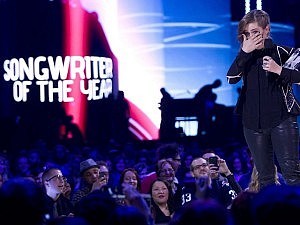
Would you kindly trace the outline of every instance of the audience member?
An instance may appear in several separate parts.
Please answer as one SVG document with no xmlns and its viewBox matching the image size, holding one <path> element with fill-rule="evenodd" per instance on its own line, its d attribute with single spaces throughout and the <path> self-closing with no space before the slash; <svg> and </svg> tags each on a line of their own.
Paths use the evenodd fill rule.
<svg viewBox="0 0 300 225">
<path fill-rule="evenodd" d="M 237 225 L 254 225 L 253 220 L 251 212 L 251 208 L 253 203 L 254 196 L 258 193 L 256 192 L 248 191 L 244 191 L 240 193 L 239 193 L 235 199 L 233 201 L 231 207 L 230 212 L 232 216 L 234 224 Z"/>
<path fill-rule="evenodd" d="M 42 156 L 39 150 L 34 148 L 33 148 L 29 150 L 27 155 L 29 166 L 30 164 L 30 170 L 33 176 L 37 176 L 43 169 L 43 163 Z"/>
<path fill-rule="evenodd" d="M 113 195 L 115 191 L 114 189 L 113 191 L 109 183 L 110 177 L 110 173 L 108 165 L 106 162 L 107 161 L 99 160 L 101 161 L 97 161 L 97 163 L 99 166 L 99 178 L 103 184 L 103 186 L 101 188 L 102 191 L 105 191 L 109 193 L 107 194 Z"/>
<path fill-rule="evenodd" d="M 106 185 L 106 179 L 100 179 L 99 166 L 93 159 L 89 158 L 81 162 L 80 165 L 81 182 L 80 187 L 76 190 L 74 190 L 74 192 L 71 197 L 71 201 L 73 205 L 77 204 L 80 200 L 82 198 L 90 193 L 95 190 L 98 190 L 105 185 Z"/>
<path fill-rule="evenodd" d="M 214 178 L 214 179 L 218 178 L 220 181 L 225 180 L 226 184 L 228 182 L 229 184 L 232 188 L 237 194 L 241 192 L 242 190 L 241 186 L 239 184 L 235 179 L 234 175 L 232 173 L 229 169 L 227 165 L 225 160 L 219 157 L 219 155 L 218 155 L 211 151 L 212 152 L 207 152 L 202 155 L 203 158 L 209 162 L 209 159 L 212 157 L 216 157 L 218 158 L 217 163 L 218 164 L 215 168 L 214 165 L 209 164 L 210 170 L 210 176 Z"/>
<path fill-rule="evenodd" d="M 160 180 L 158 179 L 153 182 L 151 186 L 151 193 L 150 191 L 152 204 L 151 205 L 151 213 L 155 224 L 166 224 L 170 221 L 175 209 L 173 205 L 172 196 L 172 191 L 170 186 L 166 181 Z"/>
<path fill-rule="evenodd" d="M 240 154 L 244 161 L 245 159 L 247 166 L 247 171 L 252 171 L 253 166 L 254 162 L 253 164 L 253 158 L 250 150 L 247 145 L 245 145 L 241 147 L 240 150 Z"/>
<path fill-rule="evenodd" d="M 45 196 L 43 192 L 42 188 L 37 185 L 32 181 L 23 177 L 18 177 L 16 178 L 11 178 L 4 182 L 0 190 L 0 211 L 1 225 L 20 225 L 24 224 L 37 225 L 43 225 L 45 222 L 45 214 L 47 213 L 47 209 L 45 200 Z"/>
<path fill-rule="evenodd" d="M 258 177 L 258 173 L 254 165 L 250 150 L 248 149 L 247 151 L 250 158 L 250 161 L 252 165 L 252 167 L 250 171 L 244 174 L 240 177 L 239 182 L 238 182 L 243 190 L 248 190 L 249 188 L 253 190 L 251 191 L 256 191 L 259 189 L 257 181 Z M 284 179 L 281 173 L 277 170 L 277 166 L 275 164 L 275 182 L 277 185 L 279 181 L 280 184 L 286 184 Z M 278 175 L 278 179 L 277 177 Z"/>
<path fill-rule="evenodd" d="M 73 206 L 69 199 L 64 196 L 63 193 L 65 186 L 64 180 L 66 179 L 58 168 L 50 168 L 46 170 L 45 170 L 42 176 L 42 181 L 44 186 L 48 211 L 48 219 L 50 220 L 57 217 L 66 216 L 72 216 L 73 214 Z"/>
<path fill-rule="evenodd" d="M 132 168 L 126 168 L 122 173 L 120 179 L 117 193 L 120 198 L 120 193 L 121 195 L 125 195 L 123 188 L 124 189 L 125 184 L 129 185 L 133 188 L 139 192 L 140 190 L 141 182 L 138 175 L 136 170 Z M 124 205 L 130 205 L 128 199 L 126 199 L 126 195 L 123 200 L 121 197 L 118 201 L 119 204 Z"/>
<path fill-rule="evenodd" d="M 100 190 L 95 190 L 89 194 L 82 197 L 75 206 L 74 215 L 83 218 L 90 224 L 88 225 L 110 225 L 112 220 L 116 215 L 116 209 L 117 205 L 114 199 L 107 192 L 103 192 Z"/>
<path fill-rule="evenodd" d="M 188 204 L 180 210 L 175 213 L 170 222 L 169 225 L 197 225 L 201 224 L 206 225 L 232 225 L 232 219 L 230 214 L 220 203 L 213 199 L 198 199 Z"/>
<path fill-rule="evenodd" d="M 193 183 L 194 181 L 193 177 L 191 175 L 190 170 L 190 166 L 193 159 L 193 155 L 190 153 L 185 153 L 183 157 L 183 162 L 184 162 L 182 166 L 178 169 L 176 176 L 183 184 L 188 183 Z"/>
<path fill-rule="evenodd" d="M 68 169 L 63 171 L 64 173 L 68 178 L 68 180 L 72 188 L 72 190 L 76 190 L 79 189 L 82 178 L 81 179 L 80 168 L 80 162 L 81 162 L 85 159 L 83 156 L 82 152 L 79 150 L 75 152 L 71 154 L 70 154 L 68 166 Z"/>
<path fill-rule="evenodd" d="M 173 161 L 173 165 L 175 174 L 175 176 L 178 170 L 181 165 L 181 154 L 182 150 L 180 149 L 180 145 L 174 142 L 171 143 L 165 143 L 160 145 L 156 150 L 156 165 L 159 160 L 166 159 Z M 157 175 L 155 170 L 143 178 L 141 186 L 141 192 L 144 193 L 149 193 L 150 191 L 150 187 L 152 182 L 157 179 Z M 177 183 L 179 182 L 176 176 L 174 182 Z"/>
<path fill-rule="evenodd" d="M 272 185 L 267 187 L 260 190 L 255 196 L 253 200 L 253 204 L 252 209 L 253 214 L 254 224 L 259 225 L 271 225 L 278 224 L 299 225 L 300 200 L 300 190 L 298 186 L 282 185 Z"/>
<path fill-rule="evenodd" d="M 258 176 L 258 172 L 255 166 L 254 166 L 252 171 L 251 178 L 250 182 L 249 183 L 248 188 L 245 189 L 248 190 L 252 192 L 259 192 L 261 188 L 259 184 Z M 277 170 L 277 166 L 275 165 L 274 164 L 275 168 L 275 175 L 274 173 L 275 179 L 275 184 L 277 185 L 281 185 Z"/>
<path fill-rule="evenodd" d="M 118 206 L 116 209 L 116 216 L 113 217 L 111 223 L 111 225 L 152 225 L 152 223 L 149 223 L 147 219 L 144 214 L 139 211 L 136 207 L 130 206 Z"/>
<path fill-rule="evenodd" d="M 230 156 L 228 162 L 230 163 L 228 164 L 233 174 L 236 181 L 239 182 L 239 180 L 243 174 L 245 174 L 249 171 L 247 166 L 247 162 L 241 156 L 235 152 L 231 157 Z"/>
<path fill-rule="evenodd" d="M 0 176 L 1 180 L 0 185 L 1 188 L 1 184 L 6 181 L 10 178 L 11 178 L 12 174 L 10 172 L 10 166 L 8 158 L 4 155 L 0 155 Z"/>
<path fill-rule="evenodd" d="M 15 174 L 12 174 L 16 177 L 33 177 L 33 175 L 31 171 L 30 170 L 30 166 L 28 158 L 26 154 L 25 149 L 23 153 L 23 151 L 16 157 L 15 161 L 15 165 L 13 173 Z"/>
<path fill-rule="evenodd" d="M 194 159 L 191 164 L 191 171 L 192 175 L 195 179 L 195 183 L 186 187 L 183 191 L 182 197 L 183 205 L 185 205 L 194 200 L 199 199 L 211 198 L 217 201 L 225 207 L 229 209 L 233 200 L 237 195 L 237 194 L 230 185 L 227 180 L 223 178 L 221 179 L 213 173 L 212 173 L 208 163 L 204 158 L 199 157 Z"/>
<path fill-rule="evenodd" d="M 44 170 L 42 170 L 35 176 L 35 180 L 36 184 L 40 186 L 41 187 L 43 187 L 42 174 L 43 176 Z"/>
<path fill-rule="evenodd" d="M 67 178 L 65 177 L 66 178 L 62 180 L 64 180 L 64 186 L 62 191 L 62 195 L 66 198 L 70 200 L 71 199 L 72 189 L 72 188 Z"/>
<path fill-rule="evenodd" d="M 138 209 L 145 217 L 149 223 L 150 224 L 152 224 L 153 221 L 149 206 L 144 197 L 135 187 L 127 183 L 124 183 L 122 184 L 123 188 L 123 192 L 125 196 L 126 201 L 126 205 L 125 204 L 120 206 L 131 206 L 132 206 Z M 151 197 L 150 200 L 151 202 Z"/>
<path fill-rule="evenodd" d="M 69 166 L 68 164 L 69 156 L 70 149 L 66 146 L 63 144 L 59 143 L 59 144 L 54 145 L 52 149 L 51 148 L 52 154 L 51 154 L 53 162 L 63 171 L 66 171 Z"/>
<path fill-rule="evenodd" d="M 141 180 L 141 183 L 144 178 L 149 172 L 149 168 L 148 164 L 147 164 L 143 162 L 138 162 L 140 163 L 136 163 L 134 166 L 134 168 L 138 173 L 139 176 Z"/>
<path fill-rule="evenodd" d="M 113 159 L 112 169 L 110 173 L 110 182 L 109 182 L 111 187 L 112 187 L 114 191 L 117 191 L 119 185 L 120 177 L 122 173 L 127 167 L 127 161 L 126 157 L 122 154 L 117 154 Z"/>
<path fill-rule="evenodd" d="M 244 173 L 244 174 L 240 176 L 240 178 L 238 182 L 242 189 L 245 190 L 247 188 L 248 188 L 251 178 L 252 171 L 254 166 L 253 158 L 251 152 L 248 147 L 246 147 L 244 153 L 245 157 L 243 158 L 247 157 L 248 161 L 248 168 L 249 168 L 247 173 Z"/>
<path fill-rule="evenodd" d="M 184 187 L 184 186 L 177 182 L 176 183 L 177 180 L 175 178 L 175 171 L 173 163 L 173 161 L 167 159 L 163 159 L 159 161 L 158 160 L 156 172 L 158 180 L 159 179 L 165 181 L 169 184 L 171 188 L 173 201 L 175 209 L 175 210 L 180 207 L 181 207 L 182 203 L 182 195 Z"/>
<path fill-rule="evenodd" d="M 136 190 L 140 191 L 141 186 L 141 182 L 138 174 L 136 170 L 132 168 L 126 168 L 122 173 L 120 179 L 120 184 L 127 183 L 134 187 Z"/>
<path fill-rule="evenodd" d="M 141 185 L 141 181 L 137 172 L 134 168 L 127 168 L 122 172 L 120 180 L 120 193 L 124 195 L 124 199 L 119 199 L 118 201 L 121 205 L 128 206 L 134 206 L 138 208 L 148 219 L 149 221 L 150 217 L 150 211 L 149 207 L 151 204 L 151 195 L 147 194 L 141 194 L 140 191 Z"/>
<path fill-rule="evenodd" d="M 169 143 L 163 144 L 157 148 L 156 155 L 157 161 L 163 159 L 167 159 L 173 161 L 174 170 L 175 174 L 176 174 L 178 170 L 181 165 L 181 154 L 183 151 L 182 146 L 179 144 L 175 142 L 171 142 L 173 143 Z"/>
<path fill-rule="evenodd" d="M 89 225 L 122 225 L 120 224 L 144 225 L 145 224 L 152 225 L 150 211 L 147 205 L 143 199 L 137 191 L 130 185 L 128 185 L 129 190 L 128 188 L 125 192 L 130 202 L 130 206 L 121 206 L 116 203 L 112 196 L 107 193 L 100 190 L 96 190 L 81 199 L 78 203 L 75 208 L 75 216 L 83 218 L 88 221 Z"/>
</svg>

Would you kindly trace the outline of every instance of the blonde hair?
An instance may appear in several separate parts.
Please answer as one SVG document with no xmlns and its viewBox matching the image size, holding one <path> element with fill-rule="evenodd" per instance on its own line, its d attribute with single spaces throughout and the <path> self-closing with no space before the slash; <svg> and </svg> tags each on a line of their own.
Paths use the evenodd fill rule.
<svg viewBox="0 0 300 225">
<path fill-rule="evenodd" d="M 254 165 L 252 172 L 250 182 L 248 186 L 248 189 L 246 190 L 253 192 L 259 192 L 260 190 L 260 186 L 258 178 L 258 172 L 255 166 Z M 274 164 L 275 170 L 275 183 L 276 185 L 280 185 L 279 178 L 277 170 L 277 166 L 275 165 Z"/>
</svg>

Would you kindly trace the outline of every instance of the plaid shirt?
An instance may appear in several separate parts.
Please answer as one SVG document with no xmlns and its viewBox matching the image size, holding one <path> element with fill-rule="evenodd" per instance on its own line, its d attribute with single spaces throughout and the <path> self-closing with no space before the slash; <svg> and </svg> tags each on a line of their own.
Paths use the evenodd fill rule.
<svg viewBox="0 0 300 225">
<path fill-rule="evenodd" d="M 91 186 L 89 185 L 85 185 L 74 192 L 71 197 L 71 201 L 74 206 L 84 197 L 89 194 L 91 190 Z"/>
</svg>

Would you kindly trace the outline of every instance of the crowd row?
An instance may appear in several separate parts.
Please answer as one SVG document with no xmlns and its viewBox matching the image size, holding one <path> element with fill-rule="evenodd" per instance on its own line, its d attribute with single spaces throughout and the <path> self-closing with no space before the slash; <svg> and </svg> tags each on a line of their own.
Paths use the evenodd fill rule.
<svg viewBox="0 0 300 225">
<path fill-rule="evenodd" d="M 1 209 L 3 216 L 10 215 L 9 210 L 19 204 L 11 201 L 15 194 L 21 196 L 29 193 L 24 192 L 28 180 L 42 191 L 43 207 L 40 208 L 44 224 L 61 223 L 65 220 L 71 220 L 79 217 L 87 220 L 89 224 L 113 224 L 109 215 L 117 210 L 120 215 L 116 214 L 115 221 L 121 215 L 121 211 L 126 212 L 134 218 L 144 220 L 145 224 L 181 224 L 178 216 L 183 214 L 187 209 L 197 208 L 193 210 L 208 210 L 213 213 L 213 208 L 220 212 L 220 217 L 213 218 L 217 224 L 228 224 L 233 222 L 237 225 L 244 224 L 253 224 L 249 213 L 241 216 L 237 211 L 245 209 L 245 204 L 261 192 L 257 182 L 257 171 L 252 168 L 252 176 L 248 178 L 247 187 L 242 187 L 227 165 L 226 161 L 212 150 L 193 156 L 189 168 L 190 179 L 178 179 L 178 174 L 181 164 L 183 153 L 178 143 L 161 144 L 156 150 L 155 169 L 142 177 L 135 167 L 127 167 L 120 172 L 118 183 L 115 187 L 110 181 L 111 171 L 107 161 L 88 158 L 79 162 L 79 180 L 75 186 L 70 176 L 64 173 L 64 168 L 57 165 L 49 165 L 40 172 L 36 180 L 24 175 L 26 181 L 13 177 L 9 178 L 1 171 L 2 178 L 5 178 L 1 188 Z M 22 217 L 12 217 L 16 220 L 14 224 L 18 224 L 18 220 L 22 220 Z M 277 177 L 278 185 L 285 183 Z M 101 222 L 94 220 L 103 216 Z M 34 212 L 28 212 L 24 219 Z M 130 210 L 135 210 L 136 215 L 134 216 Z M 103 212 L 98 212 L 100 206 Z M 246 177 L 246 173 L 239 180 Z M 246 215 L 250 217 L 245 221 Z M 137 223 L 142 224 L 141 220 Z M 300 191 L 296 189 L 292 191 Z"/>
</svg>

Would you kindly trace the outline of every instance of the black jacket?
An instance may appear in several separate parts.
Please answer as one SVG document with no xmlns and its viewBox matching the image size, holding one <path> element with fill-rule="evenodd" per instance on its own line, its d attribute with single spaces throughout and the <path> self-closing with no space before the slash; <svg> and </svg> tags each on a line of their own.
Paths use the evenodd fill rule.
<svg viewBox="0 0 300 225">
<path fill-rule="evenodd" d="M 60 197 L 55 201 L 47 195 L 46 196 L 46 200 L 48 209 L 48 213 L 49 217 L 48 219 L 52 219 L 56 217 L 63 216 L 67 216 L 71 213 L 74 213 L 74 209 L 72 204 L 69 199 L 66 198 L 62 195 L 58 196 Z M 54 212 L 55 211 L 57 212 Z"/>
<path fill-rule="evenodd" d="M 232 200 L 236 198 L 237 194 L 231 186 L 226 178 L 222 176 L 220 176 L 216 179 L 212 179 L 211 187 L 208 188 L 202 197 L 206 198 L 210 198 L 215 200 L 217 201 L 225 207 L 230 207 Z M 197 189 L 196 187 L 197 183 L 195 182 L 196 183 L 191 183 L 185 186 L 182 193 L 182 205 L 184 205 L 192 201 L 197 199 L 197 192 L 196 194 Z"/>
<path fill-rule="evenodd" d="M 240 51 L 229 69 L 227 73 L 227 79 L 230 84 L 234 84 L 243 79 L 242 89 L 236 106 L 236 113 L 241 114 L 243 124 L 246 128 L 254 130 L 273 128 L 292 115 L 287 112 L 287 110 L 282 92 L 282 88 L 288 83 L 293 83 L 300 82 L 300 72 L 284 68 L 283 68 L 280 77 L 276 74 L 264 71 L 262 67 L 262 58 L 265 56 L 271 56 L 279 65 L 283 65 L 293 52 L 293 48 L 278 46 L 273 43 L 272 47 L 254 51 L 250 53 L 246 53 L 241 50 Z"/>
</svg>

